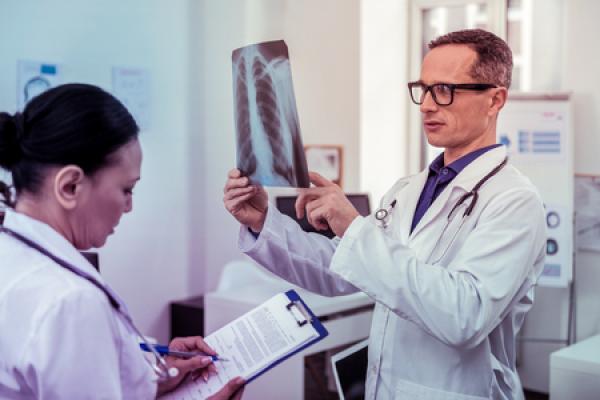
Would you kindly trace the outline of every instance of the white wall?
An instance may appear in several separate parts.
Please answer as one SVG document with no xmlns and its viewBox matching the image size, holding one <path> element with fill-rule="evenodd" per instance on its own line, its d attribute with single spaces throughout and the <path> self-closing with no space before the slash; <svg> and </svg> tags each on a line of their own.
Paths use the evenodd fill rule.
<svg viewBox="0 0 600 400">
<path fill-rule="evenodd" d="M 186 296 L 190 293 L 188 285 L 188 270 L 192 262 L 188 246 L 189 212 L 190 202 L 188 178 L 189 147 L 188 108 L 188 1 L 146 0 L 86 2 L 72 0 L 36 1 L 3 0 L 0 9 L 0 110 L 16 111 L 16 62 L 21 59 L 59 63 L 64 66 L 65 82 L 83 82 L 95 84 L 111 90 L 111 66 L 128 66 L 148 69 L 152 77 L 151 97 L 153 106 L 151 130 L 141 132 L 140 138 L 145 154 L 142 171 L 142 179 L 135 191 L 133 212 L 125 217 L 100 254 L 101 270 L 104 277 L 124 299 L 138 324 L 142 330 L 163 340 L 168 336 L 167 304 L 169 300 Z"/>
<path fill-rule="evenodd" d="M 534 28 L 533 89 L 553 89 L 572 92 L 575 154 L 575 172 L 600 175 L 600 165 L 597 154 L 600 149 L 600 79 L 597 74 L 600 69 L 600 56 L 596 50 L 596 39 L 600 34 L 600 28 L 597 24 L 597 18 L 600 14 L 600 3 L 594 0 L 574 0 L 559 2 L 553 0 L 549 4 L 539 1 L 534 6 Z M 576 259 L 575 280 L 577 313 L 576 342 L 600 333 L 600 316 L 598 312 L 600 279 L 600 253 L 578 250 Z M 537 288 L 536 293 L 536 303 L 527 318 L 523 333 L 525 337 L 561 339 L 566 338 L 567 332 L 569 292 L 565 289 Z M 546 393 L 549 389 L 549 353 L 563 347 L 562 343 L 527 343 L 521 347 L 523 358 L 520 373 L 525 387 Z M 558 39 L 555 32 L 543 33 L 553 25 L 562 32 Z M 548 68 L 544 62 L 549 57 L 554 57 L 554 64 Z M 551 24 L 543 24 L 548 18 L 556 22 Z M 561 18 L 553 18 L 562 13 Z M 563 72 L 557 77 L 557 71 Z"/>
<path fill-rule="evenodd" d="M 344 169 L 345 189 L 351 191 L 359 190 L 358 136 L 359 132 L 359 0 L 304 1 L 282 0 L 230 0 L 216 1 L 204 0 L 193 3 L 191 28 L 192 58 L 192 75 L 197 74 L 192 84 L 195 94 L 192 131 L 203 139 L 200 147 L 195 148 L 201 160 L 194 169 L 203 172 L 192 178 L 193 203 L 202 204 L 203 212 L 197 237 L 201 241 L 204 272 L 203 287 L 198 286 L 198 290 L 211 290 L 215 288 L 223 266 L 230 260 L 243 257 L 237 249 L 238 226 L 222 206 L 222 191 L 227 171 L 235 166 L 235 152 L 231 71 L 231 51 L 238 47 L 263 40 L 284 39 L 288 46 L 301 129 L 305 144 L 342 144 L 345 150 Z"/>
<path fill-rule="evenodd" d="M 237 249 L 237 225 L 222 207 L 222 189 L 227 171 L 236 164 L 232 107 L 231 50 L 256 41 L 283 38 L 288 43 L 301 127 L 305 144 L 342 144 L 344 148 L 345 189 L 355 192 L 359 187 L 359 0 L 302 1 L 258 0 L 188 1 L 147 0 L 88 2 L 65 0 L 49 1 L 3 1 L 0 12 L 0 110 L 16 110 L 16 64 L 19 59 L 38 60 L 64 65 L 64 82 L 81 81 L 111 89 L 111 66 L 145 67 L 151 74 L 152 121 L 150 129 L 140 134 L 145 154 L 141 181 L 135 192 L 133 212 L 122 220 L 116 234 L 100 252 L 102 274 L 124 299 L 142 330 L 164 341 L 168 334 L 168 301 L 202 293 L 215 287 L 223 264 L 242 256 Z"/>
<path fill-rule="evenodd" d="M 361 40 L 360 47 L 361 76 L 360 111 L 361 115 L 360 138 L 360 170 L 361 190 L 371 193 L 372 208 L 377 207 L 381 197 L 398 178 L 405 176 L 408 172 L 408 159 L 409 139 L 407 133 L 407 125 L 408 92 L 406 84 L 409 80 L 408 73 L 408 0 L 383 0 L 377 1 L 361 0 Z"/>
</svg>

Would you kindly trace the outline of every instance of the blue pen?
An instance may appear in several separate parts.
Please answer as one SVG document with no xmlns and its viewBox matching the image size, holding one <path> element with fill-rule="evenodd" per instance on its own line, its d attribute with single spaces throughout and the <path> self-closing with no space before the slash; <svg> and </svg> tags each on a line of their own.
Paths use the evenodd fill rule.
<svg viewBox="0 0 600 400">
<path fill-rule="evenodd" d="M 201 356 L 210 357 L 214 361 L 228 361 L 227 359 L 217 356 L 208 354 L 200 351 L 190 352 L 171 350 L 165 345 L 152 345 L 159 354 L 164 356 L 167 355 L 186 359 L 191 358 L 197 356 Z M 141 350 L 148 352 L 152 352 L 148 344 L 144 343 L 139 343 Z"/>
</svg>

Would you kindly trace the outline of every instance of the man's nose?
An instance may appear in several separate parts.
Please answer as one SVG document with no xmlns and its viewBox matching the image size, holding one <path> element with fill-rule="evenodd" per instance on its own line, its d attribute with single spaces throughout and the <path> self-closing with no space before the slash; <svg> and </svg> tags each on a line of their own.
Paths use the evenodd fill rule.
<svg viewBox="0 0 600 400">
<path fill-rule="evenodd" d="M 426 113 L 436 111 L 439 106 L 437 104 L 434 100 L 433 97 L 431 90 L 429 90 L 424 94 L 422 103 L 420 106 L 420 110 L 422 113 Z"/>
</svg>

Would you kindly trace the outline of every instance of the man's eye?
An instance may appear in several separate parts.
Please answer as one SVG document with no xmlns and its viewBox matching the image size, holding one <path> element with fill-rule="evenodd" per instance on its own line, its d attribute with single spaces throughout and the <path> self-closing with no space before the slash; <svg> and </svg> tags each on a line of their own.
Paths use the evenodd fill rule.
<svg viewBox="0 0 600 400">
<path fill-rule="evenodd" d="M 441 95 L 449 95 L 451 91 L 451 90 L 450 86 L 446 85 L 439 85 L 437 86 L 436 87 L 436 92 Z"/>
</svg>

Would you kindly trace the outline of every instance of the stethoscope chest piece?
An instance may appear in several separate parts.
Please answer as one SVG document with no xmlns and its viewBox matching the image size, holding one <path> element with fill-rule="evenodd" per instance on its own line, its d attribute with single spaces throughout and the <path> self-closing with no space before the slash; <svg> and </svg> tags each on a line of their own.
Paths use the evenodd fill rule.
<svg viewBox="0 0 600 400">
<path fill-rule="evenodd" d="M 382 221 L 386 219 L 389 214 L 388 210 L 384 209 L 379 209 L 375 214 L 375 218 L 380 221 Z"/>
<path fill-rule="evenodd" d="M 391 218 L 391 214 L 396 204 L 396 200 L 393 200 L 390 204 L 388 208 L 382 208 L 378 209 L 375 213 L 375 218 L 381 227 L 385 229 L 389 224 Z"/>
</svg>

